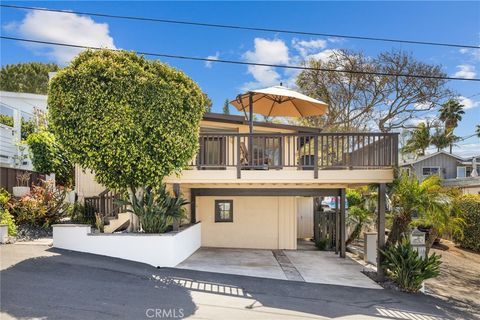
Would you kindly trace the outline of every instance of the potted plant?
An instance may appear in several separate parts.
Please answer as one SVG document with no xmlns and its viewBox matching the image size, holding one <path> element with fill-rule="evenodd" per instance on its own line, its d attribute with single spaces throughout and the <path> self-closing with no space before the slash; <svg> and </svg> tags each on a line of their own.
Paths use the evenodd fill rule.
<svg viewBox="0 0 480 320">
<path fill-rule="evenodd" d="M 27 171 L 25 171 L 21 173 L 17 173 L 16 178 L 17 182 L 17 186 L 13 187 L 13 196 L 17 197 L 21 197 L 30 192 L 29 182 L 31 174 Z"/>
</svg>

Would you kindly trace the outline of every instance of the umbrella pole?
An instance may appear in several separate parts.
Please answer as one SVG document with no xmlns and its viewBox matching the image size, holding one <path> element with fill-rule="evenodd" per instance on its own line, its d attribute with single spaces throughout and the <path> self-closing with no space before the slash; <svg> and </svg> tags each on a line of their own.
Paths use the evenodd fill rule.
<svg viewBox="0 0 480 320">
<path fill-rule="evenodd" d="M 249 139 L 249 150 L 250 148 L 249 157 L 249 163 L 251 167 L 253 164 L 253 92 L 249 92 L 249 132 L 250 130 Z"/>
</svg>

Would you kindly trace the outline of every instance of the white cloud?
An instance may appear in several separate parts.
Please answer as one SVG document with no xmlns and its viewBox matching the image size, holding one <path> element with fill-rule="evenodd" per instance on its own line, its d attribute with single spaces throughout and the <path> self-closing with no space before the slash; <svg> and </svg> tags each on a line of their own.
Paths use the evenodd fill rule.
<svg viewBox="0 0 480 320">
<path fill-rule="evenodd" d="M 480 106 L 480 101 L 475 101 L 467 97 L 462 96 L 458 96 L 460 97 L 457 97 L 459 103 L 463 105 L 464 105 L 464 109 L 471 109 Z"/>
<path fill-rule="evenodd" d="M 16 33 L 27 38 L 44 41 L 66 43 L 86 46 L 97 47 L 116 48 L 113 39 L 109 33 L 109 27 L 107 23 L 98 23 L 88 17 L 85 17 L 74 14 L 64 14 L 52 12 L 36 11 L 28 12 L 22 22 L 12 23 L 5 26 L 4 30 Z M 40 44 L 28 45 L 28 47 L 38 54 L 42 54 L 52 57 L 58 64 L 66 64 L 83 49 Z"/>
<path fill-rule="evenodd" d="M 323 62 L 328 62 L 333 56 L 339 52 L 339 50 L 337 49 L 327 49 L 317 53 L 306 56 L 305 59 L 307 61 L 312 59 L 319 60 Z"/>
<path fill-rule="evenodd" d="M 455 77 L 459 77 L 467 79 L 471 79 L 475 78 L 476 74 L 475 66 L 474 65 L 466 64 L 462 64 L 457 66 L 457 69 L 459 69 L 454 75 Z"/>
<path fill-rule="evenodd" d="M 460 53 L 469 55 L 475 60 L 480 61 L 480 49 L 475 49 L 463 48 L 459 50 Z"/>
<path fill-rule="evenodd" d="M 479 154 L 480 147 L 480 143 L 469 143 L 465 144 L 461 144 L 457 146 L 454 146 L 453 151 L 453 153 L 462 157 L 469 157 L 474 156 Z"/>
<path fill-rule="evenodd" d="M 205 57 L 208 59 L 214 60 L 218 60 L 220 55 L 218 51 L 214 54 L 216 55 L 212 55 Z M 213 62 L 211 61 L 206 61 L 205 63 L 205 67 L 208 68 L 212 68 L 212 66 Z"/>
<path fill-rule="evenodd" d="M 245 52 L 243 56 L 246 61 L 255 63 L 278 64 L 289 64 L 289 50 L 284 41 L 276 39 L 271 40 L 260 38 L 255 38 L 254 43 L 254 50 Z M 246 83 L 242 86 L 242 90 L 246 91 L 250 89 L 278 85 L 280 81 L 281 76 L 274 67 L 262 66 L 248 66 L 248 71 L 256 81 Z"/>
<path fill-rule="evenodd" d="M 292 45 L 299 53 L 302 57 L 304 57 L 313 52 L 326 48 L 327 44 L 327 41 L 322 39 L 308 40 L 310 41 L 294 39 L 292 41 Z"/>
</svg>

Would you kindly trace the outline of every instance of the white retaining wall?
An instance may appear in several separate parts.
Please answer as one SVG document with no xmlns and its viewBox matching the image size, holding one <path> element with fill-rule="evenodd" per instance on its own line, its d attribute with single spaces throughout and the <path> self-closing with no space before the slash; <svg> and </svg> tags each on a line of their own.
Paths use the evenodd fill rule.
<svg viewBox="0 0 480 320">
<path fill-rule="evenodd" d="M 174 267 L 194 253 L 201 245 L 201 223 L 198 223 L 178 232 L 173 232 L 162 234 L 125 233 L 117 234 L 92 234 L 90 225 L 74 224 L 63 224 L 53 225 L 53 247 L 63 249 L 107 256 L 149 264 L 156 267 Z"/>
</svg>

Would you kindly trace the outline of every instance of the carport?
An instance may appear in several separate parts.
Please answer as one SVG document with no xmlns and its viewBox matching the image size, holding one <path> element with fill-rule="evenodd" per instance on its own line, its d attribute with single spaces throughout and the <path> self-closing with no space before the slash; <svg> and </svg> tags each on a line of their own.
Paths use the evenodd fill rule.
<svg viewBox="0 0 480 320">
<path fill-rule="evenodd" d="M 197 219 L 197 210 L 203 210 L 197 206 L 199 197 L 251 197 L 252 201 L 258 201 L 258 199 L 268 197 L 320 197 L 331 196 L 338 197 L 338 202 L 340 205 L 335 222 L 335 253 L 338 253 L 341 258 L 346 258 L 346 210 L 345 206 L 346 192 L 346 188 L 297 188 L 293 187 L 287 188 L 261 188 L 253 186 L 250 188 L 191 188 L 191 222 L 194 223 L 202 219 Z M 385 245 L 385 218 L 386 198 L 385 194 L 386 188 L 385 183 L 380 183 L 378 189 L 378 207 L 377 220 L 378 240 L 378 247 L 381 248 Z M 249 225 L 244 225 L 242 231 L 256 226 L 251 224 Z M 382 277 L 381 271 L 379 268 L 379 276 Z M 283 221 L 284 224 L 288 224 L 288 221 Z M 377 255 L 380 260 L 382 255 Z M 280 246 L 278 249 L 285 249 Z M 216 245 L 210 245 L 209 246 L 216 247 Z"/>
<path fill-rule="evenodd" d="M 322 251 L 282 250 L 277 251 L 252 249 L 210 248 L 205 248 L 200 249 L 176 268 L 209 272 L 285 280 L 300 281 L 310 283 L 315 283 L 376 289 L 382 288 L 361 272 L 364 267 L 348 256 L 344 259 L 338 259 L 334 252 Z"/>
</svg>

